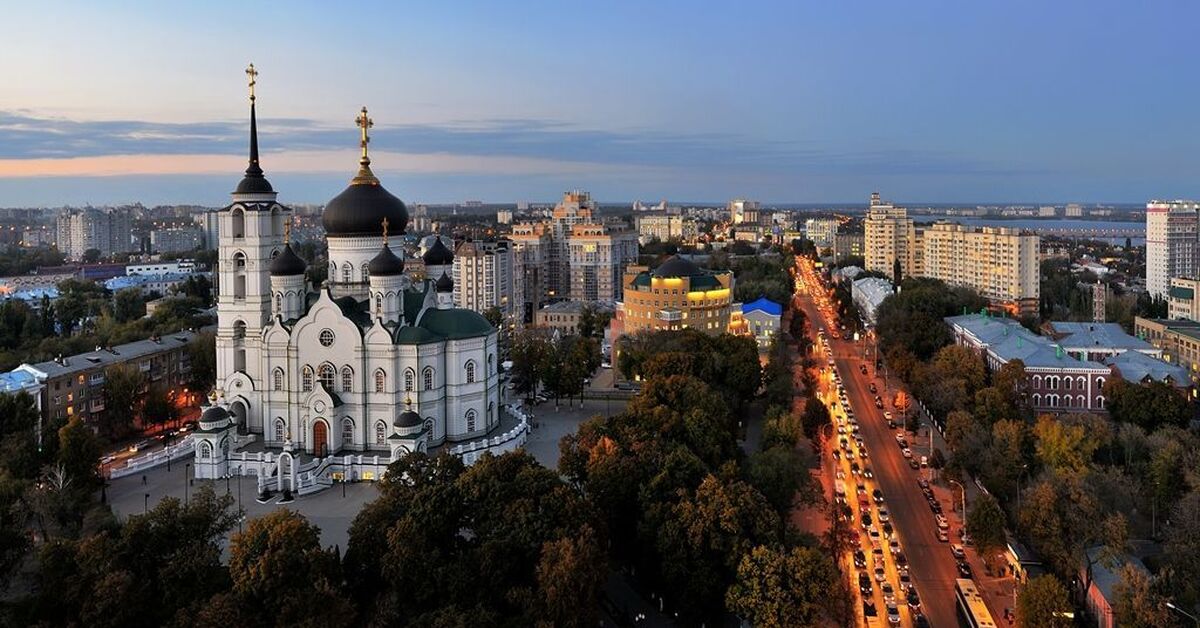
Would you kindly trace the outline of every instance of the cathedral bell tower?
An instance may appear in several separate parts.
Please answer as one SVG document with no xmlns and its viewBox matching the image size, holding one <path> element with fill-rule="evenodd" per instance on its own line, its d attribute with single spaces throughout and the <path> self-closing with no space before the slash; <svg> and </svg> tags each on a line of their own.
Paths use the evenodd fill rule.
<svg viewBox="0 0 1200 628">
<path fill-rule="evenodd" d="M 272 260 L 283 252 L 285 227 L 291 220 L 291 210 L 276 202 L 276 193 L 260 168 L 256 118 L 255 87 L 258 73 L 252 64 L 247 69 L 250 106 L 250 132 L 249 163 L 243 178 L 232 193 L 231 204 L 218 212 L 218 281 L 217 388 L 224 391 L 226 399 L 242 398 L 236 411 L 245 412 L 251 425 L 261 424 L 255 415 L 258 404 L 254 394 L 263 389 L 261 367 L 261 332 L 271 319 L 273 309 L 270 268 Z"/>
</svg>

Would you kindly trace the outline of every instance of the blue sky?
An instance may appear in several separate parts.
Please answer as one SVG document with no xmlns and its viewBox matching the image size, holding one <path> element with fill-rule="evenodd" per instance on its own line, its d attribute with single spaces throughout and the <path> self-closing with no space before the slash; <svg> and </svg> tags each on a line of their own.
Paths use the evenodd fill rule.
<svg viewBox="0 0 1200 628">
<path fill-rule="evenodd" d="M 159 1 L 6 6 L 0 72 L 0 206 L 136 201 L 222 204 L 244 166 L 246 105 L 244 67 L 252 60 L 261 72 L 258 87 L 264 168 L 286 202 L 322 202 L 336 194 L 354 172 L 357 137 L 352 118 L 364 103 L 377 123 L 371 140 L 376 170 L 395 194 L 414 202 L 552 200 L 564 189 L 584 187 L 603 200 L 661 199 L 715 201 L 742 195 L 771 202 L 847 202 L 864 200 L 873 189 L 899 202 L 1114 201 L 1200 195 L 1195 57 L 1190 29 L 1200 17 L 1200 4 L 1185 2 L 606 2 L 271 3 L 217 1 L 174 6 Z"/>
</svg>

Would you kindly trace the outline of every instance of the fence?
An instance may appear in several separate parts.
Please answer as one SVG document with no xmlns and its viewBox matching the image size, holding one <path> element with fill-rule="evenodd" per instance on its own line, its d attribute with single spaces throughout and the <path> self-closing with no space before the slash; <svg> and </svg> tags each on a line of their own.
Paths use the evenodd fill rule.
<svg viewBox="0 0 1200 628">
<path fill-rule="evenodd" d="M 109 474 L 110 480 L 128 476 L 145 470 L 165 464 L 170 460 L 176 460 L 193 455 L 195 445 L 190 435 L 179 442 L 163 449 L 155 451 L 128 459 L 123 467 L 111 470 Z"/>
</svg>

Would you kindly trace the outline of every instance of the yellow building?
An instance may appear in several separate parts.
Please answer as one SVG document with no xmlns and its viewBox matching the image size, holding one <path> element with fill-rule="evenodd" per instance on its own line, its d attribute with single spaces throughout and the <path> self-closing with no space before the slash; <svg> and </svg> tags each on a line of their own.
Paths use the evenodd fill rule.
<svg viewBox="0 0 1200 628">
<path fill-rule="evenodd" d="M 675 255 L 651 272 L 646 266 L 629 266 L 624 274 L 624 300 L 619 304 L 615 326 L 616 335 L 634 333 L 644 330 L 676 330 L 688 328 L 697 329 L 710 334 L 724 333 L 730 331 L 734 279 L 731 271 L 714 272 L 702 269 L 691 261 Z"/>
</svg>

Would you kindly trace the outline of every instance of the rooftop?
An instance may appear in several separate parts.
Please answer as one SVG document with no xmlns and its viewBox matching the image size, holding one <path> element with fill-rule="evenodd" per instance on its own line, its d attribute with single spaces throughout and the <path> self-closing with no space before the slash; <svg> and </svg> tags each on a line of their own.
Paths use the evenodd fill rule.
<svg viewBox="0 0 1200 628">
<path fill-rule="evenodd" d="M 1126 333 L 1118 323 L 1060 322 L 1049 322 L 1048 326 L 1061 345 L 1069 350 L 1092 348 L 1104 348 L 1135 351 L 1157 352 L 1156 348 L 1148 342 Z"/>
<path fill-rule="evenodd" d="M 1124 379 L 1131 382 L 1164 381 L 1185 385 L 1189 382 L 1189 374 L 1187 369 L 1181 366 L 1171 364 L 1137 351 L 1127 351 L 1122 353 L 1108 357 L 1103 362 L 1108 365 L 1116 368 Z"/>
<path fill-rule="evenodd" d="M 753 302 L 742 304 L 742 313 L 748 313 L 752 311 L 761 311 L 774 316 L 781 316 L 783 308 L 783 306 L 764 297 L 761 297 Z"/>
<path fill-rule="evenodd" d="M 1027 368 L 1061 368 L 1090 369 L 1108 372 L 1109 368 L 1100 362 L 1076 360 L 1059 345 L 1049 339 L 1031 332 L 1012 319 L 995 317 L 977 313 L 945 318 L 947 323 L 971 335 L 1001 360 L 1005 362 L 1019 358 Z"/>
<path fill-rule="evenodd" d="M 81 372 L 104 367 L 186 346 L 196 337 L 196 333 L 191 331 L 181 331 L 176 333 L 162 336 L 160 340 L 142 340 L 115 346 L 110 349 L 105 349 L 69 356 L 63 359 L 64 364 L 54 360 L 36 363 L 28 366 L 45 374 L 51 379 L 77 372 Z"/>
</svg>

